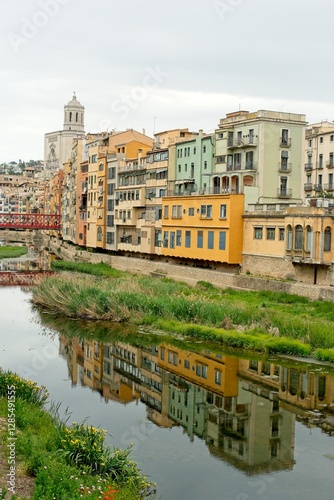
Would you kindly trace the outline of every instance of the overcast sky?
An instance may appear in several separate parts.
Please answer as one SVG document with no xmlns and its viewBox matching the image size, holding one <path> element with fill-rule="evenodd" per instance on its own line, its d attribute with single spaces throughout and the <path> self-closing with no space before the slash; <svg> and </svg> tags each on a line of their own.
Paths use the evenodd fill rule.
<svg viewBox="0 0 334 500">
<path fill-rule="evenodd" d="M 171 128 L 187 127 L 191 130 L 210 132 L 216 128 L 220 118 L 239 108 L 249 110 L 268 109 L 306 114 L 308 123 L 334 119 L 334 104 L 332 99 L 334 46 L 333 37 L 334 2 L 330 0 L 124 0 L 14 0 L 3 2 L 1 20 L 1 73 L 0 86 L 1 106 L 0 161 L 43 159 L 43 133 L 63 129 L 63 107 L 72 97 L 74 91 L 85 108 L 85 132 L 131 128 L 145 130 L 148 135 Z"/>
</svg>

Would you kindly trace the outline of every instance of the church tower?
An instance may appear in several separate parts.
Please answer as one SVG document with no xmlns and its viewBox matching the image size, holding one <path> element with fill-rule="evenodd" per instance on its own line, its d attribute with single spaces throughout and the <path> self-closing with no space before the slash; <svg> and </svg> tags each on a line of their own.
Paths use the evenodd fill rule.
<svg viewBox="0 0 334 500">
<path fill-rule="evenodd" d="M 84 108 L 77 99 L 74 91 L 72 99 L 68 104 L 64 106 L 64 121 L 63 130 L 78 132 L 84 133 Z"/>
</svg>

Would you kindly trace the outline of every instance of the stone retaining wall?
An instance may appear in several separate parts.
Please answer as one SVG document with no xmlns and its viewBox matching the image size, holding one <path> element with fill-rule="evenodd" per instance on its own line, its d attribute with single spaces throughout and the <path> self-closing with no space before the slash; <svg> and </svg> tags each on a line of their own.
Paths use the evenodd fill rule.
<svg viewBox="0 0 334 500">
<path fill-rule="evenodd" d="M 195 285 L 199 281 L 207 281 L 218 287 L 225 288 L 229 287 L 237 289 L 279 291 L 304 296 L 313 300 L 325 300 L 334 301 L 334 287 L 309 284 L 298 282 L 289 282 L 263 278 L 256 278 L 251 276 L 226 273 L 208 269 L 174 264 L 163 262 L 152 261 L 148 259 L 131 257 L 119 256 L 81 250 L 70 244 L 57 239 L 45 236 L 43 242 L 51 251 L 64 260 L 82 262 L 98 263 L 103 262 L 108 264 L 117 269 L 129 272 L 157 276 L 162 276 L 185 282 L 191 285 Z"/>
</svg>

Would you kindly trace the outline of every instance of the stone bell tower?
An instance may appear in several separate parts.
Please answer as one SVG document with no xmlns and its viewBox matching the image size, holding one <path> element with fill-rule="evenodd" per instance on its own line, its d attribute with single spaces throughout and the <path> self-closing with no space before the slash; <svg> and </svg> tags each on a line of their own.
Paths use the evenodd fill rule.
<svg viewBox="0 0 334 500">
<path fill-rule="evenodd" d="M 64 121 L 63 130 L 79 132 L 84 133 L 84 108 L 77 99 L 74 91 L 73 95 L 72 100 L 68 102 L 68 104 L 64 106 Z"/>
</svg>

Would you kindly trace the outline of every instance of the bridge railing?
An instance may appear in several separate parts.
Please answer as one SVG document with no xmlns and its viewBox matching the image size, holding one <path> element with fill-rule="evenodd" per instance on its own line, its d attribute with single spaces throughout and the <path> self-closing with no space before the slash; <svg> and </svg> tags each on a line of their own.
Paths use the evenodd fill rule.
<svg viewBox="0 0 334 500">
<path fill-rule="evenodd" d="M 60 230 L 60 214 L 47 214 L 25 213 L 0 213 L 0 228 L 9 229 L 49 229 Z"/>
</svg>

